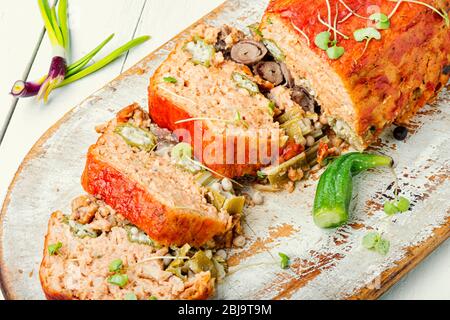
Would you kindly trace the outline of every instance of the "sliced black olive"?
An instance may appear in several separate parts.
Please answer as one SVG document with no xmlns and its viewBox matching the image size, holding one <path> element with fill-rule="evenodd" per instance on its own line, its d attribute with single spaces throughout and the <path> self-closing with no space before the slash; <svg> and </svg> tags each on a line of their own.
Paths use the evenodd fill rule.
<svg viewBox="0 0 450 320">
<path fill-rule="evenodd" d="M 394 133 L 393 131 L 394 137 L 395 139 L 401 141 L 405 140 L 408 134 L 408 129 L 402 126 L 398 126 L 400 127 L 395 128 Z"/>
<path fill-rule="evenodd" d="M 291 88 L 295 86 L 294 78 L 293 78 L 291 73 L 287 67 L 288 66 L 284 63 L 279 63 L 281 68 L 282 73 L 285 80 L 285 85 L 289 88 Z"/>
<path fill-rule="evenodd" d="M 256 41 L 250 40 L 243 40 L 232 47 L 231 52 L 231 57 L 235 62 L 240 63 L 247 65 L 252 65 L 257 63 L 261 61 L 266 55 L 268 51 L 266 47 L 261 43 Z"/>
<path fill-rule="evenodd" d="M 267 61 L 265 62 L 261 62 L 256 65 L 254 69 L 254 72 L 262 78 L 267 81 L 270 82 L 276 86 L 277 86 L 283 83 L 284 79 L 284 77 L 281 66 L 277 62 L 271 61 Z"/>
<path fill-rule="evenodd" d="M 445 65 L 447 66 L 444 66 L 443 70 L 443 74 L 448 75 L 450 74 L 450 65 Z"/>
<path fill-rule="evenodd" d="M 298 86 L 294 86 L 292 90 L 291 99 L 299 105 L 306 111 L 314 112 L 315 110 L 316 102 L 314 98 L 309 94 L 305 88 Z"/>
</svg>

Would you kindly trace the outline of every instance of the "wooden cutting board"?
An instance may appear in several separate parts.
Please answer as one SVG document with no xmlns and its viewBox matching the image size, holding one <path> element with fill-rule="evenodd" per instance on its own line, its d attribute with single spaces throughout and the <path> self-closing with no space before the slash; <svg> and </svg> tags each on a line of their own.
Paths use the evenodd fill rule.
<svg viewBox="0 0 450 320">
<path fill-rule="evenodd" d="M 410 124 L 411 135 L 406 142 L 394 142 L 389 129 L 372 151 L 392 155 L 396 162 L 395 168 L 402 194 L 413 200 L 413 211 L 389 218 L 383 213 L 382 204 L 393 195 L 393 174 L 387 170 L 365 173 L 356 179 L 353 204 L 353 217 L 350 224 L 335 230 L 319 230 L 312 221 L 311 210 L 318 176 L 300 184 L 294 193 L 265 194 L 265 205 L 246 209 L 244 227 L 248 240 L 246 248 L 230 250 L 230 275 L 218 288 L 217 299 L 376 299 L 450 236 L 450 209 L 448 199 L 450 195 L 450 135 L 447 128 L 450 123 L 450 96 L 447 89 L 433 105 L 425 107 Z M 145 107 L 148 79 L 178 41 L 187 34 L 188 29 L 83 102 L 67 114 L 38 141 L 23 162 L 10 187 L 1 212 L 0 239 L 0 278 L 5 297 L 12 299 L 43 299 L 38 274 L 47 222 L 51 212 L 62 209 L 68 212 L 71 199 L 83 192 L 79 183 L 88 147 L 98 139 L 93 127 L 108 120 L 122 107 L 136 101 Z M 259 20 L 268 1 L 230 0 L 201 20 L 214 25 L 230 24 L 242 29 Z M 361 247 L 361 239 L 370 229 L 381 231 L 392 244 L 388 256 L 382 256 Z M 292 265 L 288 271 L 280 269 L 278 255 L 281 251 L 291 257 Z"/>
</svg>

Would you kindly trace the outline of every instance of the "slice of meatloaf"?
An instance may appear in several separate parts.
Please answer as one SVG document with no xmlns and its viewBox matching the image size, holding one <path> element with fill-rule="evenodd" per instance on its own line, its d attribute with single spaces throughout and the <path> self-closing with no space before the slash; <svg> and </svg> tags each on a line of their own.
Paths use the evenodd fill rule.
<svg viewBox="0 0 450 320">
<path fill-rule="evenodd" d="M 151 131 L 149 117 L 138 105 L 134 104 L 119 112 L 117 118 L 101 128 L 102 134 L 97 143 L 89 149 L 86 166 L 82 179 L 82 185 L 87 192 L 100 198 L 131 222 L 143 230 L 154 240 L 162 245 L 183 245 L 187 243 L 196 247 L 204 245 L 215 237 L 223 235 L 232 229 L 233 220 L 226 210 L 218 209 L 207 201 L 208 189 L 197 184 L 194 174 L 173 163 L 168 155 L 161 155 L 154 151 L 162 141 L 151 141 L 155 138 Z"/>
<path fill-rule="evenodd" d="M 273 156 L 278 156 L 278 149 L 271 148 L 271 142 L 276 140 L 276 146 L 280 145 L 279 141 L 286 137 L 275 120 L 270 100 L 260 92 L 259 84 L 268 85 L 269 89 L 274 86 L 254 74 L 248 65 L 236 62 L 242 60 L 250 65 L 254 61 L 260 61 L 268 51 L 262 44 L 244 43 L 240 52 L 234 45 L 243 40 L 243 33 L 227 26 L 222 29 L 201 25 L 192 32 L 192 36 L 187 40 L 178 44 L 176 48 L 159 68 L 151 79 L 149 89 L 149 109 L 152 120 L 161 127 L 174 131 L 186 141 L 193 144 L 195 157 L 221 175 L 231 178 L 247 175 L 255 175 L 264 163 Z M 264 156 L 259 156 L 263 149 Z M 250 51 L 249 56 L 245 55 Z"/>
<path fill-rule="evenodd" d="M 157 246 L 142 232 L 119 215 L 115 214 L 114 210 L 101 201 L 89 196 L 83 196 L 74 200 L 72 215 L 66 216 L 59 212 L 54 213 L 50 219 L 44 247 L 44 255 L 40 270 L 40 279 L 46 298 L 54 300 L 87 300 L 160 299 L 164 300 L 173 299 L 206 299 L 213 294 L 215 282 L 211 275 L 211 271 L 197 272 L 190 271 L 184 275 L 176 276 L 169 268 L 170 264 L 177 259 L 173 250 Z"/>
<path fill-rule="evenodd" d="M 292 73 L 297 83 L 307 80 L 313 94 L 330 120 L 336 132 L 357 147 L 363 149 L 376 139 L 385 127 L 393 122 L 404 123 L 420 108 L 435 97 L 448 81 L 450 72 L 450 29 L 445 20 L 423 4 L 404 2 L 398 4 L 392 1 L 339 0 L 313 0 L 309 1 L 297 0 L 275 0 L 270 3 L 260 28 L 264 38 L 274 41 L 284 53 L 286 64 Z M 315 44 L 316 38 L 320 33 L 330 31 L 330 41 L 337 40 L 337 47 L 342 47 L 345 51 L 341 57 L 334 60 L 330 59 L 326 52 Z M 378 28 L 381 39 L 372 39 L 366 47 L 367 41 L 355 41 L 354 31 L 367 27 Z M 449 13 L 450 2 L 446 0 L 424 0 L 423 2 L 434 7 L 444 15 Z M 366 18 L 375 13 L 391 16 L 390 21 L 384 22 L 379 27 Z M 324 23 L 334 25 L 335 17 L 338 35 L 334 40 L 334 30 L 320 22 L 319 16 Z"/>
</svg>

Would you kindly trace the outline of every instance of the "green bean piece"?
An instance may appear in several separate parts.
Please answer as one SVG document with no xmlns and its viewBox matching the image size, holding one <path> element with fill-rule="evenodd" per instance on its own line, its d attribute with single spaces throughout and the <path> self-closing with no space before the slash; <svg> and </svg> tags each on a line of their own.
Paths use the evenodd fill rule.
<svg viewBox="0 0 450 320">
<path fill-rule="evenodd" d="M 260 93 L 260 91 L 258 85 L 245 75 L 235 72 L 232 75 L 232 79 L 235 83 L 237 87 L 247 90 L 251 95 L 254 95 Z"/>
<path fill-rule="evenodd" d="M 214 46 L 207 44 L 204 40 L 200 39 L 196 39 L 196 40 L 189 42 L 184 46 L 184 50 L 188 52 L 192 55 L 192 62 L 197 65 L 202 65 L 206 67 L 210 67 L 212 63 L 213 58 L 215 54 Z"/>
</svg>

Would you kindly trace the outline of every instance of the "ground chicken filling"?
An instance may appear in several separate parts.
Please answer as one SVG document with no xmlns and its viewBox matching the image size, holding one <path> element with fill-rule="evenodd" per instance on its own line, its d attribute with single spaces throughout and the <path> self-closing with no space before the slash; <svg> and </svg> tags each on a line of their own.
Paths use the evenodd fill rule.
<svg viewBox="0 0 450 320">
<path fill-rule="evenodd" d="M 72 204 L 72 213 L 69 217 L 57 212 L 50 221 L 47 242 L 47 253 L 41 271 L 41 278 L 46 280 L 45 287 L 52 292 L 58 292 L 74 299 L 90 300 L 103 299 L 186 299 L 205 298 L 212 294 L 215 280 L 221 281 L 226 273 L 226 252 L 222 250 L 194 250 L 187 245 L 180 248 L 166 248 L 158 246 L 143 232 L 119 215 L 110 207 L 91 196 L 82 196 L 75 199 Z"/>
<path fill-rule="evenodd" d="M 218 28 L 202 25 L 194 29 L 191 38 L 179 46 L 161 68 L 158 86 L 164 95 L 181 102 L 195 119 L 202 119 L 218 130 L 233 128 L 234 133 L 247 134 L 253 130 L 270 128 L 280 131 L 282 152 L 279 164 L 262 170 L 258 175 L 259 182 L 278 186 L 287 184 L 291 189 L 293 182 L 303 179 L 313 169 L 319 169 L 327 157 L 339 155 L 345 146 L 343 140 L 337 137 L 332 129 L 328 118 L 321 115 L 321 108 L 315 99 L 315 95 L 308 80 L 293 76 L 286 64 L 287 57 L 274 39 L 263 38 L 257 26 L 250 26 L 251 36 L 246 37 L 245 34 L 229 26 Z"/>
</svg>

